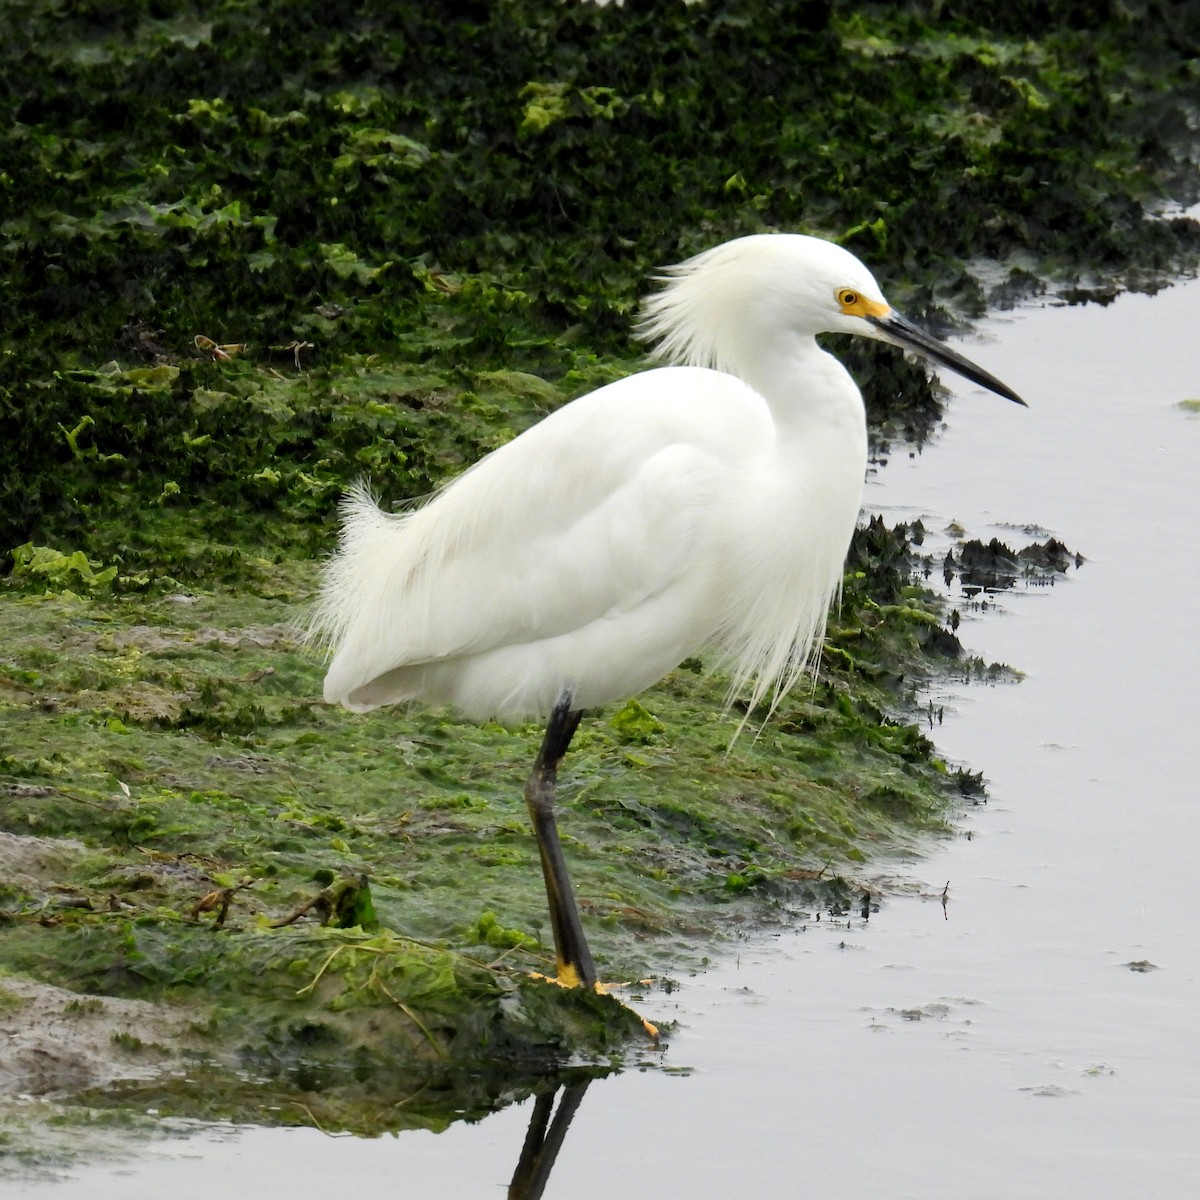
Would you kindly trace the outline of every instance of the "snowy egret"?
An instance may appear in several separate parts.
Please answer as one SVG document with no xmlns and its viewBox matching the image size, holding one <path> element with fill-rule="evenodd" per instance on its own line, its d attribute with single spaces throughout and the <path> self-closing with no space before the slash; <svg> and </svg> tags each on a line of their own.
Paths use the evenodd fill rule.
<svg viewBox="0 0 1200 1200">
<path fill-rule="evenodd" d="M 912 349 L 1012 401 L 1024 402 L 1004 384 L 892 311 L 868 269 L 846 249 L 810 236 L 753 235 L 719 245 L 667 271 L 643 309 L 640 331 L 669 365 L 643 371 L 576 399 L 480 461 L 421 506 L 396 514 L 382 512 L 361 486 L 346 497 L 341 547 L 326 569 L 313 629 L 333 650 L 324 697 L 357 712 L 408 700 L 450 704 L 474 718 L 548 718 L 525 794 L 541 855 L 561 984 L 596 986 L 596 973 L 578 915 L 554 817 L 556 773 L 584 710 L 638 693 L 700 650 L 710 650 L 730 678 L 729 696 L 777 704 L 819 645 L 858 514 L 866 466 L 867 443 L 863 399 L 844 367 L 816 344 L 817 333 L 854 333 Z"/>
</svg>

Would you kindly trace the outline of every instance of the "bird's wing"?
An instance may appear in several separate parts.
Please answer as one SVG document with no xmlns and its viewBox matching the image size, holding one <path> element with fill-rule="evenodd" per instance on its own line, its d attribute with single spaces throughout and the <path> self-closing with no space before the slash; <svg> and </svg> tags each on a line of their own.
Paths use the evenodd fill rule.
<svg viewBox="0 0 1200 1200">
<path fill-rule="evenodd" d="M 318 624 L 336 645 L 326 694 L 342 695 L 397 667 L 428 663 L 557 636 L 638 606 L 673 585 L 695 561 L 700 542 L 711 534 L 713 506 L 736 481 L 731 446 L 746 438 L 747 422 L 731 420 L 723 431 L 697 411 L 694 395 L 686 408 L 660 400 L 647 412 L 644 382 L 640 388 L 615 385 L 570 404 L 474 466 L 423 508 L 397 516 L 382 514 L 364 494 L 350 500 L 341 551 L 328 570 Z M 678 369 L 653 375 L 714 375 Z"/>
</svg>

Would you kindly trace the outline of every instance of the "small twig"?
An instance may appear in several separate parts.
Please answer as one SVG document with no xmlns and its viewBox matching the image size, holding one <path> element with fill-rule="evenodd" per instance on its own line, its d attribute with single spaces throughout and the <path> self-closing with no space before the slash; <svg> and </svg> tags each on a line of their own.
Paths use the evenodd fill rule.
<svg viewBox="0 0 1200 1200">
<path fill-rule="evenodd" d="M 486 966 L 488 970 L 493 970 L 498 967 L 501 962 L 515 951 L 521 947 L 510 946 L 505 949 L 495 958 L 490 963 L 484 964 L 479 964 Z"/>
<path fill-rule="evenodd" d="M 219 345 L 213 339 L 199 333 L 192 339 L 196 349 L 208 354 L 216 361 L 228 361 L 247 350 L 248 343 L 240 343 Z"/>
<path fill-rule="evenodd" d="M 245 676 L 238 678 L 232 681 L 237 683 L 254 684 L 269 676 L 273 675 L 277 672 L 274 667 L 268 666 L 252 672 Z"/>
<path fill-rule="evenodd" d="M 422 1021 L 418 1018 L 411 1008 L 392 993 L 377 975 L 377 963 L 372 971 L 369 982 L 374 983 L 417 1027 L 426 1038 L 439 1058 L 446 1058 L 445 1050 Z"/>
<path fill-rule="evenodd" d="M 304 987 L 298 990 L 296 995 L 301 996 L 313 990 L 335 958 L 345 949 L 351 948 L 346 945 L 342 945 L 335 948 L 328 956 L 312 980 Z"/>
<path fill-rule="evenodd" d="M 306 1114 L 312 1124 L 318 1131 L 327 1136 L 331 1136 L 318 1119 L 308 1106 L 299 1102 L 295 1102 L 297 1107 Z"/>
<path fill-rule="evenodd" d="M 324 889 L 303 903 L 287 916 L 274 921 L 270 923 L 269 928 L 281 928 L 295 923 L 301 917 L 313 910 L 317 909 L 321 915 L 323 925 L 332 911 L 332 899 L 329 889 Z"/>
<path fill-rule="evenodd" d="M 206 894 L 194 905 L 189 914 L 192 920 L 198 920 L 202 913 L 217 910 L 215 925 L 219 927 L 224 925 L 233 897 L 238 892 L 254 885 L 254 879 L 248 879 L 235 886 L 217 889 Z"/>
<path fill-rule="evenodd" d="M 89 799 L 67 790 L 61 789 L 56 789 L 58 794 L 67 799 L 107 812 L 112 811 L 112 805 L 100 801 Z"/>
<path fill-rule="evenodd" d="M 313 348 L 314 343 L 310 341 L 293 341 L 289 347 L 293 352 L 295 366 L 297 371 L 302 370 L 300 359 L 300 354 L 302 350 Z"/>
<path fill-rule="evenodd" d="M 393 1109 L 404 1107 L 423 1093 L 430 1085 L 427 1081 L 413 1092 L 392 1104 Z"/>
</svg>

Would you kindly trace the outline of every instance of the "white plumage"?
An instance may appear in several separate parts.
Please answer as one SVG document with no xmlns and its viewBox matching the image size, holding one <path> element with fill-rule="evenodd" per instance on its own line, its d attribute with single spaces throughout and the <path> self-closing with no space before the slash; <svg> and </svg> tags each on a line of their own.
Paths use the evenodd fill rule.
<svg viewBox="0 0 1200 1200">
<path fill-rule="evenodd" d="M 541 856 L 561 984 L 594 986 L 597 976 L 576 907 L 554 817 L 555 777 L 583 710 L 640 692 L 694 653 L 709 650 L 730 675 L 729 695 L 778 702 L 819 646 L 858 513 L 866 464 L 865 418 L 861 396 L 844 368 L 814 341 L 819 332 L 855 333 L 909 346 L 1020 403 L 1015 393 L 890 310 L 867 268 L 845 250 L 817 239 L 780 233 L 727 242 L 669 271 L 645 306 L 641 330 L 671 365 L 644 371 L 575 400 L 479 462 L 422 506 L 400 514 L 382 513 L 363 487 L 346 497 L 341 547 L 326 571 L 312 630 L 334 650 L 324 687 L 326 699 L 358 711 L 409 700 L 451 704 L 472 717 L 550 717 L 525 793 Z"/>
<path fill-rule="evenodd" d="M 875 280 L 853 256 L 832 244 L 801 236 L 762 235 L 727 243 L 671 270 L 661 291 L 646 302 L 642 329 L 663 358 L 688 364 L 644 371 L 573 401 L 478 463 L 418 509 L 384 514 L 361 487 L 346 498 L 341 549 L 328 567 L 313 627 L 335 650 L 325 685 L 326 699 L 359 711 L 410 699 L 452 704 L 474 718 L 546 716 L 565 690 L 584 709 L 646 689 L 686 657 L 709 647 L 732 678 L 730 696 L 744 692 L 752 703 L 793 683 L 821 635 L 858 512 L 866 461 L 865 419 L 859 392 L 839 362 L 816 347 L 814 333 L 839 329 L 878 336 L 864 318 L 842 312 L 835 295 L 844 289 L 887 311 Z"/>
</svg>

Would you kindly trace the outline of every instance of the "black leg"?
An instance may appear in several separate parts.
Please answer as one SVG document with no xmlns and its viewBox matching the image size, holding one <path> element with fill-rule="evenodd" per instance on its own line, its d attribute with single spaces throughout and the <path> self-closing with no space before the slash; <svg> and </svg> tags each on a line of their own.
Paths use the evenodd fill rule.
<svg viewBox="0 0 1200 1200">
<path fill-rule="evenodd" d="M 555 798 L 557 769 L 582 718 L 582 711 L 573 709 L 571 693 L 564 692 L 551 714 L 541 748 L 526 786 L 525 795 L 541 857 L 556 951 L 558 981 L 567 986 L 594 987 L 597 981 L 596 971 L 582 928 L 555 821 Z"/>
<path fill-rule="evenodd" d="M 561 1147 L 572 1119 L 591 1080 L 566 1084 L 558 1111 L 554 1114 L 554 1101 L 559 1089 L 537 1097 L 528 1132 L 515 1173 L 508 1192 L 509 1200 L 538 1200 L 543 1194 L 547 1180 Z"/>
</svg>

